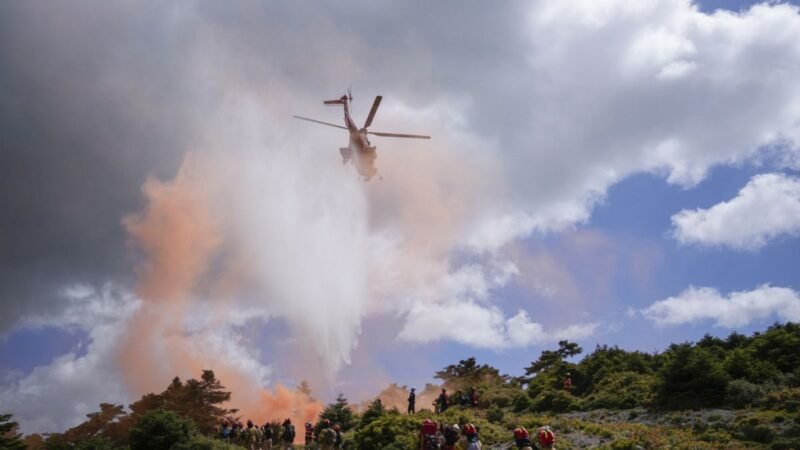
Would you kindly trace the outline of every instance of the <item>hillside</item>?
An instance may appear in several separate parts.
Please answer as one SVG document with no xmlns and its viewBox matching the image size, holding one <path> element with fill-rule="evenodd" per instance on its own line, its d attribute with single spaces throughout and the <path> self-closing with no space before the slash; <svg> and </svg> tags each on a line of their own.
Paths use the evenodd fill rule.
<svg viewBox="0 0 800 450">
<path fill-rule="evenodd" d="M 476 424 L 484 448 L 511 449 L 513 428 L 523 426 L 532 431 L 548 424 L 557 435 L 557 448 L 598 448 L 621 449 L 650 448 L 745 448 L 800 449 L 800 325 L 792 323 L 774 325 L 749 337 L 735 333 L 722 340 L 708 335 L 696 343 L 671 344 L 664 352 L 651 354 L 600 345 L 578 361 L 584 350 L 574 343 L 562 341 L 556 349 L 543 351 L 517 378 L 502 374 L 497 369 L 470 358 L 444 368 L 434 375 L 442 384 L 428 386 L 418 394 L 416 415 L 405 415 L 406 387 L 393 384 L 365 406 L 356 409 L 341 395 L 316 418 L 315 436 L 327 420 L 343 429 L 343 448 L 374 449 L 417 449 L 421 421 L 429 417 L 443 424 Z M 237 416 L 236 403 L 212 371 L 206 370 L 199 380 L 180 381 L 176 377 L 162 394 L 150 393 L 128 406 L 104 404 L 82 424 L 61 434 L 27 436 L 24 440 L 30 449 L 136 449 L 143 448 L 186 449 L 237 448 L 253 444 L 256 434 L 244 432 L 222 443 L 220 426 L 225 420 L 246 422 L 249 418 Z M 1 448 L 24 448 L 9 417 L 4 415 Z M 449 408 L 443 413 L 433 413 L 431 403 L 443 387 L 449 395 Z M 278 439 L 281 434 L 283 417 L 272 417 L 267 424 Z M 303 440 L 302 424 L 297 422 L 296 442 Z M 466 394 L 474 388 L 476 395 L 471 402 Z M 297 391 L 310 396 L 307 384 Z"/>
</svg>

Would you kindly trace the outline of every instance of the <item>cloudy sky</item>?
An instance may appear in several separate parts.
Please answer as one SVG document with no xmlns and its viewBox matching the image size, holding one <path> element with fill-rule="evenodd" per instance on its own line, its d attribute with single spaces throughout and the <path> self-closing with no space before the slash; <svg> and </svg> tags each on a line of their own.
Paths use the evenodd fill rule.
<svg viewBox="0 0 800 450">
<path fill-rule="evenodd" d="M 533 2 L 202 2 L 5 2 L 0 5 L 0 337 L 0 403 L 28 432 L 59 431 L 76 424 L 101 401 L 126 402 L 165 386 L 173 376 L 196 377 L 202 368 L 213 368 L 234 392 L 234 403 L 253 414 L 267 414 L 255 399 L 275 399 L 305 378 L 323 401 L 342 391 L 354 399 L 368 398 L 390 382 L 423 385 L 442 366 L 472 355 L 513 375 L 562 338 L 577 341 L 588 350 L 598 343 L 656 352 L 672 342 L 758 330 L 776 321 L 800 321 L 800 10 L 796 3 L 707 0 L 544 0 Z M 293 113 L 338 123 L 342 111 L 321 104 L 352 86 L 356 121 L 363 120 L 376 94 L 385 96 L 371 130 L 431 134 L 429 142 L 374 137 L 382 180 L 361 183 L 352 167 L 342 165 L 337 149 L 347 142 L 343 131 L 291 119 Z"/>
</svg>

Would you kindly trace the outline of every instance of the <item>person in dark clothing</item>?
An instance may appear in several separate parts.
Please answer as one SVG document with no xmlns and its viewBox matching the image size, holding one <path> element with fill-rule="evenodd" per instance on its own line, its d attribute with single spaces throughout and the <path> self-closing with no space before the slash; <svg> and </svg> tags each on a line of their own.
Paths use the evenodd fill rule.
<svg viewBox="0 0 800 450">
<path fill-rule="evenodd" d="M 283 431 L 281 437 L 282 444 L 282 448 L 286 450 L 290 450 L 294 448 L 293 445 L 295 437 L 295 429 L 293 424 L 292 426 L 291 420 L 287 418 L 283 423 Z"/>
<path fill-rule="evenodd" d="M 443 387 L 440 395 L 437 400 L 437 404 L 439 411 L 439 413 L 444 413 L 447 409 L 449 405 L 449 402 L 445 387 L 444 389 Z"/>
<path fill-rule="evenodd" d="M 263 450 L 272 450 L 273 436 L 273 430 L 271 424 L 268 422 L 263 426 L 262 431 L 262 446 Z"/>
<path fill-rule="evenodd" d="M 455 450 L 455 447 L 461 436 L 461 431 L 457 424 L 453 424 L 452 426 L 445 426 L 443 433 L 444 441 L 443 450 Z"/>
<path fill-rule="evenodd" d="M 408 399 L 408 408 L 407 413 L 410 414 L 414 414 L 415 412 L 415 399 L 416 401 L 415 389 L 416 388 L 412 387 L 409 394 Z"/>
</svg>

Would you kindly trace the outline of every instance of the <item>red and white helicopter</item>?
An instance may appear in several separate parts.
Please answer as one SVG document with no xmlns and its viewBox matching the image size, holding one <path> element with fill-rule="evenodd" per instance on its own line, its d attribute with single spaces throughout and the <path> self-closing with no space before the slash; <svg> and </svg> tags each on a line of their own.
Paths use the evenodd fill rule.
<svg viewBox="0 0 800 450">
<path fill-rule="evenodd" d="M 349 134 L 349 142 L 348 147 L 339 148 L 344 164 L 351 162 L 354 166 L 364 181 L 368 181 L 378 173 L 374 163 L 377 157 L 376 147 L 370 143 L 367 135 L 372 135 L 384 137 L 412 138 L 417 139 L 430 139 L 431 136 L 367 131 L 373 120 L 383 96 L 376 96 L 368 116 L 363 126 L 359 129 L 350 115 L 349 104 L 353 100 L 349 88 L 348 93 L 337 99 L 324 101 L 324 105 L 343 105 L 345 126 L 294 115 L 295 118 L 321 124 L 348 130 Z"/>
</svg>

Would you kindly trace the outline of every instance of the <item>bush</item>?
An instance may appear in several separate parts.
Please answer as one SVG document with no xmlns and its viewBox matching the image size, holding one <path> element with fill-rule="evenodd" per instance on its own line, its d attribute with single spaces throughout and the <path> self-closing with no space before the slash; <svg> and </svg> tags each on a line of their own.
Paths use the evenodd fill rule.
<svg viewBox="0 0 800 450">
<path fill-rule="evenodd" d="M 241 447 L 230 444 L 214 439 L 200 435 L 194 435 L 189 441 L 180 443 L 172 447 L 172 450 L 241 450 Z"/>
<path fill-rule="evenodd" d="M 500 408 L 495 406 L 488 410 L 486 416 L 488 421 L 497 424 L 501 424 L 503 420 L 504 416 L 504 411 Z"/>
<path fill-rule="evenodd" d="M 531 407 L 532 403 L 531 398 L 527 395 L 523 393 L 518 395 L 513 399 L 512 404 L 512 410 L 518 413 L 526 411 Z"/>
<path fill-rule="evenodd" d="M 652 375 L 629 372 L 616 372 L 604 377 L 597 385 L 594 391 L 584 400 L 584 409 L 626 409 L 650 405 L 653 400 L 653 393 L 657 384 L 657 378 Z"/>
<path fill-rule="evenodd" d="M 560 390 L 553 390 L 549 389 L 541 392 L 533 399 L 531 409 L 538 412 L 548 411 L 557 412 L 565 412 L 571 410 L 576 409 L 576 404 L 574 398 L 569 394 Z"/>
<path fill-rule="evenodd" d="M 786 389 L 781 389 L 768 393 L 763 400 L 763 405 L 769 409 L 778 410 L 784 409 L 790 412 L 798 411 L 797 410 L 800 403 L 800 388 L 784 388 Z"/>
<path fill-rule="evenodd" d="M 793 450 L 800 449 L 800 439 L 796 438 L 792 439 L 780 439 L 774 442 L 770 447 L 773 450 Z"/>
<path fill-rule="evenodd" d="M 720 405 L 724 402 L 728 379 L 727 375 L 720 364 L 711 351 L 701 347 L 694 347 L 689 344 L 673 344 L 664 355 L 666 362 L 660 371 L 661 381 L 658 393 L 658 401 L 662 406 L 672 409 L 679 409 L 700 408 Z"/>
<path fill-rule="evenodd" d="M 768 427 L 761 425 L 754 425 L 749 423 L 739 428 L 739 437 L 744 440 L 762 443 L 769 443 L 773 441 L 775 437 L 775 433 Z"/>
<path fill-rule="evenodd" d="M 174 445 L 188 442 L 194 433 L 195 427 L 192 421 L 182 418 L 172 411 L 158 409 L 147 413 L 140 419 L 130 432 L 129 441 L 131 450 L 170 450 Z"/>
<path fill-rule="evenodd" d="M 754 384 L 742 379 L 738 379 L 729 383 L 726 389 L 726 402 L 735 408 L 742 408 L 753 405 L 759 405 L 763 400 L 765 396 L 765 392 L 764 388 L 758 385 Z"/>
</svg>

